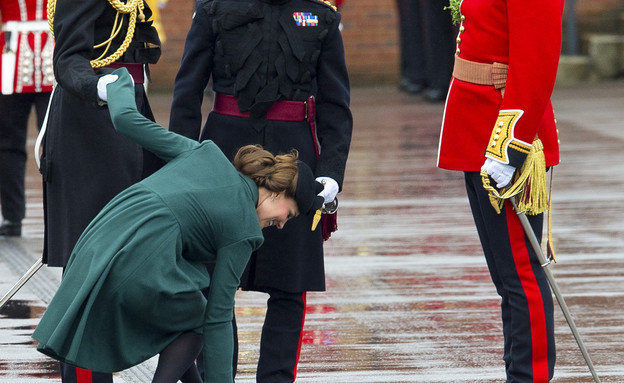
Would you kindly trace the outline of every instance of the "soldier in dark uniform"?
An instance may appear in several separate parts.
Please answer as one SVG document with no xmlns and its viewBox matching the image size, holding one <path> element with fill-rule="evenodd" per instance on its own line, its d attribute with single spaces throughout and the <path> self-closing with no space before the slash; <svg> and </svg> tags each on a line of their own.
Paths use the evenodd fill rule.
<svg viewBox="0 0 624 383">
<path fill-rule="evenodd" d="M 421 93 L 425 100 L 433 102 L 444 101 L 453 70 L 453 61 L 454 39 L 456 32 L 452 24 L 449 12 L 444 9 L 445 2 L 437 0 L 397 0 L 399 18 L 401 91 L 411 94 Z"/>
<path fill-rule="evenodd" d="M 55 9 L 53 27 L 56 44 L 53 57 L 54 72 L 57 83 L 52 97 L 41 165 L 44 184 L 44 209 L 45 231 L 43 261 L 49 266 L 64 267 L 78 238 L 91 220 L 118 193 L 144 177 L 144 153 L 140 146 L 115 132 L 107 109 L 102 106 L 98 97 L 98 76 L 120 66 L 126 66 L 135 80 L 136 102 L 140 112 L 153 121 L 153 116 L 146 96 L 143 84 L 147 64 L 156 62 L 160 55 L 160 43 L 156 30 L 147 21 L 152 13 L 142 0 L 129 0 L 125 9 L 106 0 L 65 0 L 51 4 Z M 99 374 L 62 365 L 63 382 L 112 382 L 112 374 Z M 112 38 L 109 44 L 103 43 Z"/>
<path fill-rule="evenodd" d="M 331 5 L 315 0 L 200 0 L 187 39 L 181 65 L 175 83 L 169 129 L 195 139 L 212 139 L 230 159 L 239 147 L 249 144 L 260 144 L 274 154 L 296 148 L 301 158 L 326 185 L 322 193 L 326 203 L 332 201 L 342 184 L 352 131 L 352 116 L 349 108 L 350 92 L 342 39 L 339 29 L 340 15 Z M 295 378 L 305 314 L 306 291 L 325 291 L 322 229 L 311 231 L 312 217 L 300 216 L 282 230 L 264 229 L 264 245 L 253 255 L 242 281 L 242 289 L 268 292 L 267 312 L 262 332 L 257 382 L 292 382 Z M 214 107 L 200 136 L 202 121 L 201 104 L 210 76 L 215 94 Z"/>
</svg>

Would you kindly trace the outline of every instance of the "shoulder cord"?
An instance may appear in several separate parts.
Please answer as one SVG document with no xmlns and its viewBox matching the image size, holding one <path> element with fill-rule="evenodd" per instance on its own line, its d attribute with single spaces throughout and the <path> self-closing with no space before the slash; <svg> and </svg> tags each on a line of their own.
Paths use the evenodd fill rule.
<svg viewBox="0 0 624 383">
<path fill-rule="evenodd" d="M 129 46 L 135 30 L 137 14 L 141 22 L 145 21 L 145 17 L 143 13 L 144 5 L 143 0 L 128 0 L 125 4 L 118 0 L 108 0 L 109 2 L 117 12 L 112 30 L 108 39 L 94 46 L 94 49 L 98 48 L 105 47 L 104 51 L 100 57 L 91 61 L 91 66 L 95 69 L 104 67 L 114 62 L 122 56 Z M 125 14 L 129 14 L 129 22 L 127 32 L 123 42 L 117 50 L 109 56 L 104 58 L 108 52 L 113 38 L 117 36 L 121 30 L 123 23 L 123 19 L 119 16 Z M 47 12 L 48 24 L 53 37 L 54 33 L 53 24 L 56 5 L 56 0 L 48 0 Z"/>
<path fill-rule="evenodd" d="M 333 5 L 330 1 L 326 0 L 320 0 L 336 12 L 337 11 L 337 7 Z"/>
</svg>

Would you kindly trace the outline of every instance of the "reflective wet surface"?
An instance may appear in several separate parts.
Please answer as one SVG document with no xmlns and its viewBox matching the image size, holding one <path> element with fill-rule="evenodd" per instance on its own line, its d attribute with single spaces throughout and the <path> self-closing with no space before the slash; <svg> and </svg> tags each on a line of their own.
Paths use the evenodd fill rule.
<svg viewBox="0 0 624 383">
<path fill-rule="evenodd" d="M 308 294 L 309 305 L 297 382 L 505 382 L 499 300 L 490 279 L 468 207 L 461 173 L 441 170 L 435 167 L 440 120 L 444 105 L 424 103 L 419 97 L 403 95 L 393 88 L 370 88 L 353 90 L 354 137 L 338 214 L 339 229 L 326 244 L 327 292 Z M 555 167 L 553 189 L 553 233 L 559 263 L 550 266 L 602 382 L 624 382 L 624 147 L 624 82 L 593 84 L 557 89 L 553 98 L 562 144 L 562 165 Z M 61 277 L 58 270 L 43 268 L 0 314 L 0 381 L 15 382 L 59 381 L 55 363 L 35 352 L 30 335 Z M 31 162 L 28 180 L 28 215 L 22 240 L 0 239 L 0 293 L 4 294 L 35 260 L 41 248 L 42 226 L 40 179 Z M 236 296 L 240 344 L 238 382 L 253 382 L 266 295 L 242 291 Z M 562 313 L 556 305 L 557 364 L 553 383 L 594 382 Z M 152 360 L 115 376 L 117 382 L 149 382 L 156 360 Z M 150 95 L 158 122 L 166 124 L 170 95 Z"/>
</svg>

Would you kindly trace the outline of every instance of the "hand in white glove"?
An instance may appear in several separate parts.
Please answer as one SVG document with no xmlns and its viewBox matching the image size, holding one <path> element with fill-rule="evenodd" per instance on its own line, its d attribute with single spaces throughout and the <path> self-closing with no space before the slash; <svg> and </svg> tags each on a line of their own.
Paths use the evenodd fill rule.
<svg viewBox="0 0 624 383">
<path fill-rule="evenodd" d="M 502 188 L 508 185 L 510 182 L 515 170 L 515 167 L 487 158 L 482 166 L 481 170 L 485 170 L 488 174 L 497 184 L 497 188 Z"/>
<path fill-rule="evenodd" d="M 329 177 L 317 177 L 315 180 L 324 185 L 324 188 L 318 195 L 323 197 L 325 204 L 332 202 L 335 198 L 339 190 L 339 186 L 335 180 Z"/>
<path fill-rule="evenodd" d="M 98 79 L 97 88 L 97 92 L 98 96 L 102 101 L 107 102 L 107 90 L 106 86 L 110 83 L 114 82 L 118 79 L 118 75 L 114 75 L 110 74 L 109 75 L 105 75 L 101 77 Z"/>
</svg>

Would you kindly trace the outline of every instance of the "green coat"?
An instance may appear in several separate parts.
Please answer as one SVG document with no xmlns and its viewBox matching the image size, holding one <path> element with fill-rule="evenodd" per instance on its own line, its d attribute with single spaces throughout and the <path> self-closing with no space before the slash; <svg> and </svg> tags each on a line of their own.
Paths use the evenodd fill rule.
<svg viewBox="0 0 624 383">
<path fill-rule="evenodd" d="M 134 87 L 125 69 L 120 69 L 120 80 L 108 86 L 110 112 L 116 129 L 136 141 L 168 162 L 159 172 L 120 193 L 95 218 L 80 237 L 69 260 L 61 285 L 33 334 L 33 338 L 39 342 L 38 350 L 59 360 L 94 371 L 111 372 L 126 369 L 159 353 L 182 332 L 192 330 L 203 334 L 206 371 L 206 382 L 232 382 L 233 333 L 231 324 L 235 293 L 239 285 L 240 277 L 252 252 L 262 244 L 263 238 L 256 211 L 258 192 L 254 182 L 236 170 L 215 144 L 209 141 L 200 143 L 168 131 L 145 118 L 136 111 L 134 100 Z M 216 262 L 215 270 L 211 281 L 205 267 L 206 262 Z M 200 290 L 210 286 L 209 299 L 204 298 Z"/>
</svg>

